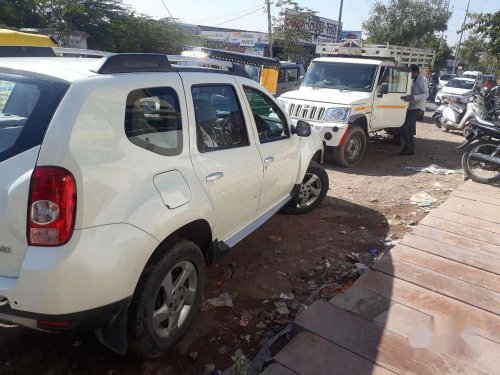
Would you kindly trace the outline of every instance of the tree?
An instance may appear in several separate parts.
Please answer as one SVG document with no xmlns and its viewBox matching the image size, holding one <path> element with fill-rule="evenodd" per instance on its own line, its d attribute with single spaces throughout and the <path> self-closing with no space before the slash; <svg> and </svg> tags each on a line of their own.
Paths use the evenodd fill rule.
<svg viewBox="0 0 500 375">
<path fill-rule="evenodd" d="M 311 34 L 302 27 L 309 19 L 315 17 L 315 12 L 308 8 L 302 7 L 295 1 L 291 0 L 279 0 L 274 4 L 280 9 L 278 17 L 273 19 L 275 36 L 274 44 L 282 50 L 279 55 L 280 59 L 285 60 L 300 61 L 304 56 L 310 53 L 304 46 L 302 42 L 310 40 Z"/>
<path fill-rule="evenodd" d="M 427 46 L 436 50 L 436 53 L 434 65 L 434 71 L 438 71 L 442 69 L 446 69 L 448 60 L 452 55 L 452 50 L 448 45 L 446 41 L 447 40 L 442 40 L 440 45 L 438 40 L 437 40 L 435 45 L 431 46 Z"/>
<path fill-rule="evenodd" d="M 470 20 L 459 33 L 466 30 L 470 30 L 473 35 L 483 40 L 484 44 L 484 51 L 492 56 L 498 56 L 500 53 L 500 11 L 493 13 L 474 13 L 470 15 Z"/>
<path fill-rule="evenodd" d="M 34 28 L 54 28 L 63 39 L 75 31 L 84 31 L 89 35 L 88 42 L 88 48 L 118 52 L 148 52 L 179 53 L 185 45 L 191 40 L 191 36 L 176 23 L 169 19 L 157 20 L 142 15 L 138 15 L 124 5 L 121 0 L 4 0 L 0 6 L 0 18 L 9 25 L 19 28 L 27 27 Z"/>
<path fill-rule="evenodd" d="M 485 40 L 473 34 L 472 33 L 469 37 L 462 42 L 457 58 L 459 61 L 463 61 L 467 63 L 468 69 L 472 70 L 478 69 L 481 58 L 484 54 L 485 48 Z"/>
<path fill-rule="evenodd" d="M 447 23 L 451 16 L 452 12 L 445 9 L 445 0 L 392 0 L 386 5 L 380 0 L 376 0 L 371 9 L 369 19 L 362 24 L 368 36 L 367 41 L 374 43 L 387 43 L 397 45 L 417 47 L 424 47 L 428 44 L 429 38 L 433 38 L 436 33 L 447 30 Z"/>
</svg>

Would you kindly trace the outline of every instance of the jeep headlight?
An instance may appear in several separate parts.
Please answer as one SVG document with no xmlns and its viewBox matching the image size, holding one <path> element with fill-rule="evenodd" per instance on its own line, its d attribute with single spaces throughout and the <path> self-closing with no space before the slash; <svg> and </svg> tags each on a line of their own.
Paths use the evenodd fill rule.
<svg viewBox="0 0 500 375">
<path fill-rule="evenodd" d="M 350 112 L 350 108 L 346 107 L 337 107 L 333 108 L 328 108 L 325 112 L 323 116 L 323 120 L 328 121 L 344 122 L 346 121 L 348 117 Z"/>
</svg>

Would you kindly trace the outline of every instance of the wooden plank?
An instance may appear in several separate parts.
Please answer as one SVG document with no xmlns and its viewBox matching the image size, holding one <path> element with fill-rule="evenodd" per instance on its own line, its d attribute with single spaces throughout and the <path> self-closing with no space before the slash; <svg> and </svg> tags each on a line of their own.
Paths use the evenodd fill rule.
<svg viewBox="0 0 500 375">
<path fill-rule="evenodd" d="M 343 348 L 321 337 L 308 332 L 302 332 L 295 336 L 285 348 L 285 349 L 278 353 L 274 359 L 278 363 L 298 374 L 305 375 L 327 375 L 332 374 L 341 375 L 364 374 L 393 375 L 394 373 Z"/>
<path fill-rule="evenodd" d="M 474 193 L 490 196 L 499 197 L 500 199 L 500 189 L 496 186 L 485 184 L 483 184 L 477 183 L 471 180 L 470 180 L 460 185 L 458 189 L 465 191 L 476 192 Z"/>
<path fill-rule="evenodd" d="M 416 310 L 400 304 L 396 303 L 376 318 L 375 322 L 385 329 L 410 339 L 410 343 L 414 342 L 418 345 L 422 340 L 422 336 L 427 336 L 431 335 L 429 344 L 433 350 L 443 351 L 448 355 L 479 370 L 490 374 L 494 374 L 498 373 L 498 358 L 500 358 L 500 345 L 492 341 L 477 335 L 468 334 L 464 336 L 461 332 L 455 332 L 456 337 L 451 340 L 446 340 L 443 336 L 443 330 L 440 326 L 440 321 L 439 317 L 433 317 Z M 460 327 L 460 323 L 456 325 L 452 324 L 450 326 Z"/>
<path fill-rule="evenodd" d="M 398 259 L 385 255 L 384 258 L 372 267 L 374 269 L 415 284 L 470 305 L 485 310 L 494 314 L 500 314 L 500 294 L 482 287 L 465 282 L 435 271 Z"/>
<path fill-rule="evenodd" d="M 389 298 L 393 301 L 407 306 L 422 312 L 426 314 L 435 316 L 442 315 L 454 316 L 461 318 L 469 319 L 480 331 L 480 335 L 493 341 L 500 344 L 500 317 L 498 316 L 451 298 L 397 278 L 393 278 L 385 273 L 370 271 L 356 281 L 356 285 Z"/>
<path fill-rule="evenodd" d="M 500 210 L 498 210 L 496 206 L 485 203 L 467 200 L 462 198 L 452 196 L 445 201 L 442 205 L 445 208 L 451 211 L 463 214 L 481 219 L 497 223 L 500 223 Z"/>
<path fill-rule="evenodd" d="M 292 328 L 292 334 L 304 331 L 308 331 L 363 357 L 369 361 L 374 362 L 388 370 L 400 374 L 444 374 L 452 370 L 469 374 L 482 372 L 475 370 L 467 365 L 461 364 L 449 357 L 423 349 L 418 351 L 418 356 L 407 339 L 390 331 L 386 330 L 374 323 L 358 317 L 324 301 L 317 301 L 297 318 Z M 351 372 L 355 374 L 360 372 Z"/>
<path fill-rule="evenodd" d="M 500 276 L 492 273 L 488 272 L 456 262 L 428 253 L 400 244 L 391 249 L 389 254 L 392 258 L 396 258 L 449 276 L 456 279 L 500 293 Z"/>
<path fill-rule="evenodd" d="M 448 259 L 499 275 L 500 275 L 500 259 L 495 258 L 451 245 L 409 233 L 404 237 L 401 243 L 407 246 Z"/>
<path fill-rule="evenodd" d="M 495 196 L 488 195 L 483 195 L 471 192 L 458 190 L 454 190 L 451 194 L 453 196 L 459 197 L 464 199 L 486 203 L 498 206 L 500 206 L 500 199 Z"/>
<path fill-rule="evenodd" d="M 342 309 L 353 313 L 365 319 L 371 320 L 378 316 L 389 308 L 391 304 L 391 300 L 390 299 L 371 292 L 363 288 L 359 288 L 355 285 L 354 285 L 345 291 L 335 295 L 329 302 Z"/>
<path fill-rule="evenodd" d="M 439 217 L 439 218 L 477 228 L 489 231 L 495 233 L 500 234 L 500 224 L 495 223 L 465 215 L 449 211 L 441 206 L 433 210 L 428 216 Z"/>
<path fill-rule="evenodd" d="M 468 227 L 467 225 L 461 224 L 446 220 L 431 215 L 427 215 L 420 223 L 434 228 L 439 229 L 457 234 L 481 241 L 500 246 L 500 234 L 494 233 L 486 230 L 475 228 Z M 500 210 L 500 206 L 498 209 Z"/>
<path fill-rule="evenodd" d="M 500 246 L 495 245 L 480 241 L 456 234 L 437 229 L 423 225 L 419 225 L 411 232 L 414 234 L 448 244 L 486 255 L 499 259 L 500 259 Z"/>
<path fill-rule="evenodd" d="M 290 370 L 280 364 L 276 363 L 273 363 L 267 367 L 261 374 L 262 375 L 297 375 L 297 373 Z"/>
</svg>

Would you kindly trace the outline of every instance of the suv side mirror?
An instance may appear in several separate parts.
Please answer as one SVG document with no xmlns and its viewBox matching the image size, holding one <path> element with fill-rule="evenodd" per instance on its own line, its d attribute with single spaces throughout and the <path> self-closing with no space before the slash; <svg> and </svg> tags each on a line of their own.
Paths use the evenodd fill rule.
<svg viewBox="0 0 500 375">
<path fill-rule="evenodd" d="M 311 127 L 309 123 L 305 121 L 301 120 L 299 120 L 296 125 L 292 125 L 291 128 L 291 133 L 296 135 L 300 137 L 309 137 L 311 134 Z"/>
<path fill-rule="evenodd" d="M 388 94 L 388 90 L 389 86 L 388 83 L 382 83 L 379 88 L 379 95 L 383 95 Z"/>
</svg>

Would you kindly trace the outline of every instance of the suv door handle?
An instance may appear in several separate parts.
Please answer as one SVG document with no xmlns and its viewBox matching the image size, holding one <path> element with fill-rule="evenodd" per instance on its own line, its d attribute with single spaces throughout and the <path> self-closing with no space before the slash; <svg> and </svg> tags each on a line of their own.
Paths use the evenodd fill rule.
<svg viewBox="0 0 500 375">
<path fill-rule="evenodd" d="M 267 164 L 268 164 L 274 161 L 274 157 L 270 156 L 268 158 L 267 156 L 264 160 L 264 163 Z"/>
<path fill-rule="evenodd" d="M 209 174 L 206 178 L 206 182 L 215 181 L 223 177 L 224 176 L 222 172 L 216 172 Z"/>
</svg>

